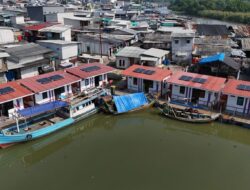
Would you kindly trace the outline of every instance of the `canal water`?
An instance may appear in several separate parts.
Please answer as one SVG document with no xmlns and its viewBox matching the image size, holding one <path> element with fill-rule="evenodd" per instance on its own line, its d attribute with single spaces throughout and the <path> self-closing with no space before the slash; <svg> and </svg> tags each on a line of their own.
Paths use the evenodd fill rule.
<svg viewBox="0 0 250 190">
<path fill-rule="evenodd" d="M 198 190 L 219 190 L 224 189 L 231 190 L 250 190 L 250 130 L 228 125 L 217 123 L 197 125 L 184 123 L 164 118 L 155 110 L 149 109 L 143 112 L 116 116 L 98 114 L 65 129 L 41 139 L 11 147 L 0 151 L 0 190 L 70 190 L 74 189 L 99 190 L 164 190 L 168 189 L 175 190 L 183 189 Z"/>
</svg>

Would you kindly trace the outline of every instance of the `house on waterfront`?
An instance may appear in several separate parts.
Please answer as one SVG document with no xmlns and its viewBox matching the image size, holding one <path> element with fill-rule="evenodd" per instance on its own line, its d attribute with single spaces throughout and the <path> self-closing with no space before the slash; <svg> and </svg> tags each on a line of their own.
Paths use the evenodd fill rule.
<svg viewBox="0 0 250 190">
<path fill-rule="evenodd" d="M 123 71 L 122 72 L 121 74 L 126 77 L 127 87 L 127 89 L 136 92 L 142 92 L 158 94 L 162 96 L 166 95 L 167 93 L 168 88 L 167 81 L 173 73 L 168 69 L 167 69 L 152 67 L 137 65 L 132 65 L 132 66 Z"/>
<path fill-rule="evenodd" d="M 0 117 L 3 118 L 11 118 L 13 117 L 13 113 L 18 110 L 21 109 L 32 106 L 34 105 L 33 98 L 34 93 L 24 87 L 20 85 L 15 81 L 14 81 L 12 82 L 11 82 L 0 84 Z"/>
<path fill-rule="evenodd" d="M 229 113 L 236 115 L 246 116 L 250 116 L 250 83 L 249 81 L 245 81 L 239 80 L 229 79 L 222 91 L 223 95 L 221 99 L 222 103 L 222 109 Z"/>
<path fill-rule="evenodd" d="M 140 64 L 141 60 L 141 54 L 147 50 L 137 47 L 131 46 L 127 46 L 120 50 L 116 55 L 116 67 L 120 69 L 125 69 L 129 67 L 134 64 Z"/>
<path fill-rule="evenodd" d="M 29 43 L 27 44 L 20 44 L 17 46 L 11 47 L 6 49 L 6 53 L 10 55 L 7 59 L 7 66 L 5 74 L 7 81 L 10 81 L 29 77 L 44 73 L 49 71 L 53 71 L 54 67 L 51 60 L 53 56 L 52 52 L 53 51 L 49 49 L 33 43 Z"/>
<path fill-rule="evenodd" d="M 44 47 L 45 47 L 52 50 L 55 54 L 54 57 L 55 59 L 56 69 L 60 68 L 69 67 L 70 67 L 74 64 L 71 62 L 75 62 L 77 60 L 78 52 L 78 43 L 76 42 L 71 41 L 55 40 L 39 40 L 41 41 L 37 41 L 37 43 Z"/>
<path fill-rule="evenodd" d="M 80 83 L 81 79 L 64 71 L 54 71 L 56 72 L 52 72 L 24 79 L 18 81 L 21 85 L 25 87 L 34 93 L 34 103 L 37 104 L 41 104 L 60 99 L 65 99 L 80 91 Z"/>
<path fill-rule="evenodd" d="M 178 72 L 173 74 L 167 81 L 169 88 L 169 96 L 171 99 L 171 101 L 179 102 L 184 103 L 190 102 L 194 103 L 203 107 L 210 107 L 217 104 L 219 102 L 220 98 L 221 92 L 225 84 L 226 80 L 225 78 L 216 77 L 212 76 L 204 75 L 180 71 Z"/>
<path fill-rule="evenodd" d="M 81 66 L 75 67 L 70 68 L 66 69 L 66 72 L 81 79 L 81 83 L 80 87 L 81 91 L 87 90 L 93 88 L 102 86 L 108 83 L 108 79 L 107 74 L 113 71 L 114 69 L 111 67 L 98 63 L 92 63 L 90 64 L 85 64 Z"/>
</svg>

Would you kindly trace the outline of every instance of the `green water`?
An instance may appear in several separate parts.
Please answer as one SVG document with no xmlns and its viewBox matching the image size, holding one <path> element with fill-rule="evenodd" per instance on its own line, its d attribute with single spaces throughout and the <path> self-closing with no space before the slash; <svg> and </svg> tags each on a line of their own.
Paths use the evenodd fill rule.
<svg viewBox="0 0 250 190">
<path fill-rule="evenodd" d="M 5 150 L 0 150 L 0 190 L 16 190 L 70 190 L 74 189 L 99 190 L 173 190 L 178 189 L 203 190 L 250 190 L 250 130 L 228 125 L 217 123 L 201 125 L 193 125 L 167 119 L 162 117 L 156 111 L 146 110 L 148 111 L 118 116 L 111 116 L 99 114 L 80 122 L 75 125 L 44 138 L 32 142 L 21 144 Z"/>
</svg>

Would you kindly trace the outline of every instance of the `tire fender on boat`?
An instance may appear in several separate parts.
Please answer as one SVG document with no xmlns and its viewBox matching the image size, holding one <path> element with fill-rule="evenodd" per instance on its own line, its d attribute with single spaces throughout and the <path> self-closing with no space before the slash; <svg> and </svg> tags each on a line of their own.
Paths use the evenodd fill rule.
<svg viewBox="0 0 250 190">
<path fill-rule="evenodd" d="M 26 140 L 31 140 L 32 139 L 32 135 L 31 134 L 27 134 L 26 136 Z"/>
</svg>

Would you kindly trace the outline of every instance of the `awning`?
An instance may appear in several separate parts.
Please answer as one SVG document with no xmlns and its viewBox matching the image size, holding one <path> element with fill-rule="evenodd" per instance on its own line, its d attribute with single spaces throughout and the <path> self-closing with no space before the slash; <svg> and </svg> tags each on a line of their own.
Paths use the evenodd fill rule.
<svg viewBox="0 0 250 190">
<path fill-rule="evenodd" d="M 19 115 L 21 115 L 23 117 L 28 117 L 36 115 L 47 112 L 48 111 L 55 110 L 55 109 L 63 107 L 68 106 L 68 103 L 67 102 L 59 101 L 52 101 L 54 102 L 44 103 L 46 104 L 36 105 L 37 106 L 27 108 L 20 110 L 17 111 Z"/>
<path fill-rule="evenodd" d="M 128 112 L 129 111 L 140 107 L 144 105 L 148 104 L 148 101 L 144 93 L 136 93 L 127 95 L 119 96 L 113 96 L 114 100 L 117 110 L 118 113 Z"/>
<path fill-rule="evenodd" d="M 225 55 L 224 53 L 220 53 L 220 54 L 215 55 L 203 58 L 200 60 L 199 64 L 204 64 L 218 61 L 223 62 L 224 61 Z"/>
</svg>

